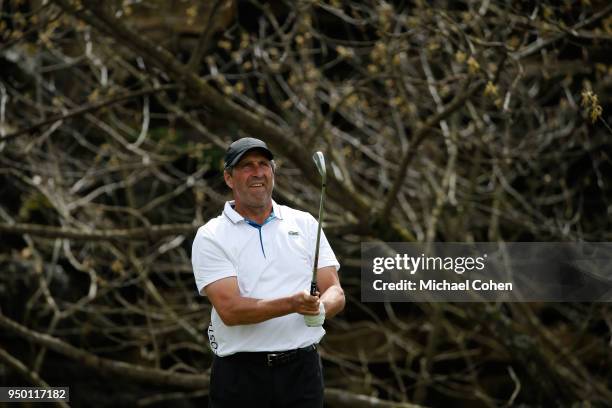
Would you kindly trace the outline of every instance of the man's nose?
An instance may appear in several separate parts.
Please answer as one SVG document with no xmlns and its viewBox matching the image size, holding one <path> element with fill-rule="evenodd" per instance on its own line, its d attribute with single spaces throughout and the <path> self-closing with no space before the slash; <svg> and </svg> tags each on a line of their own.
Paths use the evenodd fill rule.
<svg viewBox="0 0 612 408">
<path fill-rule="evenodd" d="M 253 175 L 259 177 L 263 177 L 265 171 L 264 166 L 257 164 L 254 166 Z"/>
</svg>

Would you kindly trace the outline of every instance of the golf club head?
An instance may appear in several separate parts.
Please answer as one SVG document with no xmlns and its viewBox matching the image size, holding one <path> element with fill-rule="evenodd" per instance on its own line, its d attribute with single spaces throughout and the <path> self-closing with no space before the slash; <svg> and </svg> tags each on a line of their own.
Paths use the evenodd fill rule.
<svg viewBox="0 0 612 408">
<path fill-rule="evenodd" d="M 323 154 L 321 151 L 317 151 L 313 156 L 313 161 L 314 161 L 318 171 L 320 174 L 322 178 L 323 184 L 325 184 L 326 180 L 326 170 L 325 159 Z"/>
</svg>

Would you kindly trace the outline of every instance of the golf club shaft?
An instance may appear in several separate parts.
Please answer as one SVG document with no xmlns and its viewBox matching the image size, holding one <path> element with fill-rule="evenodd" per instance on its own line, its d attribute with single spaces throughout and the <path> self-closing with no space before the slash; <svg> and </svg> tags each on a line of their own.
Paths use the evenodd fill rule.
<svg viewBox="0 0 612 408">
<path fill-rule="evenodd" d="M 314 296 L 318 292 L 317 283 L 317 272 L 319 255 L 320 243 L 324 213 L 325 193 L 326 188 L 326 184 L 324 182 L 322 185 L 320 203 L 318 221 L 318 226 L 316 242 L 314 262 L 312 276 L 310 293 Z"/>
</svg>

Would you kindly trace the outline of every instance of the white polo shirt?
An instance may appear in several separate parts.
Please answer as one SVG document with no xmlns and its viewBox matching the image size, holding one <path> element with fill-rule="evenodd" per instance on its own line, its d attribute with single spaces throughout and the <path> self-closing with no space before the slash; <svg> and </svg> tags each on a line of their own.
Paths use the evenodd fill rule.
<svg viewBox="0 0 612 408">
<path fill-rule="evenodd" d="M 255 226 L 235 211 L 232 201 L 226 203 L 222 214 L 198 229 L 192 248 L 192 264 L 198 292 L 204 295 L 203 288 L 213 282 L 226 277 L 236 276 L 241 296 L 262 299 L 271 299 L 289 296 L 310 288 L 318 223 L 316 219 L 308 213 L 280 205 L 273 201 L 273 215 L 260 227 Z M 255 324 L 226 326 L 213 306 L 208 333 L 212 350 L 217 355 L 224 356 L 240 352 L 263 351 L 282 351 L 304 347 L 319 342 L 325 333 L 323 327 L 307 327 L 301 314 L 294 313 Z M 318 268 L 333 266 L 338 270 L 340 266 L 324 234 L 321 237 Z"/>
</svg>

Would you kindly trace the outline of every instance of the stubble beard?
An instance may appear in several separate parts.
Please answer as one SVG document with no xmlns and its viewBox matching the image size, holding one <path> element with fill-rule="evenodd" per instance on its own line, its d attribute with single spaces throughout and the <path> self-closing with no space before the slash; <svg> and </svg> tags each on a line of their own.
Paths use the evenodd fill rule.
<svg viewBox="0 0 612 408">
<path fill-rule="evenodd" d="M 244 195 L 245 200 L 241 200 L 241 204 L 245 207 L 258 212 L 259 211 L 267 209 L 271 206 L 272 200 L 272 194 L 274 187 L 274 181 L 273 177 L 270 181 L 272 187 L 269 192 L 268 190 L 264 191 L 255 193 L 248 193 L 248 186 L 247 189 L 247 194 Z"/>
</svg>

